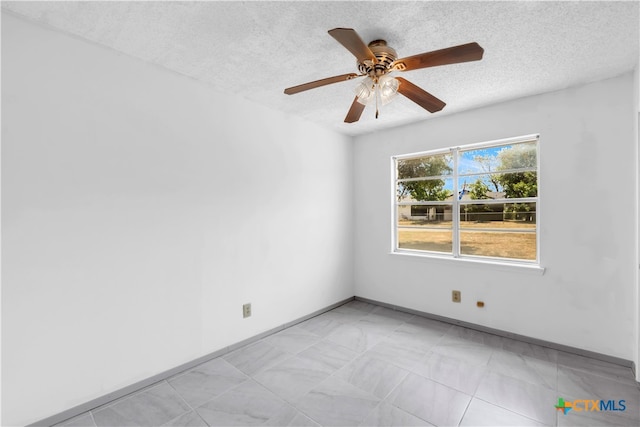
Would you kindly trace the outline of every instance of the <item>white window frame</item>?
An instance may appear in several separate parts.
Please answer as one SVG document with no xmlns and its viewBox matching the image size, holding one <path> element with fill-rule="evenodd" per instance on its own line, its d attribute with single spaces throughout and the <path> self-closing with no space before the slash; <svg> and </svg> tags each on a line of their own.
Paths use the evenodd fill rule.
<svg viewBox="0 0 640 427">
<path fill-rule="evenodd" d="M 478 143 L 392 156 L 391 161 L 391 194 L 392 222 L 391 230 L 392 254 L 415 256 L 425 258 L 461 261 L 510 267 L 522 267 L 542 273 L 544 269 L 540 266 L 540 229 L 541 219 L 540 196 L 541 192 L 540 183 L 540 151 L 539 134 L 532 134 L 522 136 L 489 141 Z M 480 201 L 460 201 L 456 195 L 459 190 L 458 179 L 471 174 L 458 174 L 458 152 L 528 142 L 536 142 L 537 197 L 491 200 L 493 199 L 482 200 L 481 204 L 528 203 L 536 203 L 536 260 L 529 260 L 473 255 L 464 255 L 460 253 L 460 206 L 472 204 L 479 204 Z M 399 202 L 397 196 L 397 161 L 402 160 L 436 155 L 440 154 L 453 154 L 453 171 L 451 175 L 427 177 L 431 179 L 452 179 L 454 191 L 452 201 L 431 201 L 411 204 L 443 205 L 452 206 L 452 254 L 422 250 L 398 248 L 398 207 L 408 202 Z M 521 172 L 522 168 L 514 171 Z"/>
</svg>

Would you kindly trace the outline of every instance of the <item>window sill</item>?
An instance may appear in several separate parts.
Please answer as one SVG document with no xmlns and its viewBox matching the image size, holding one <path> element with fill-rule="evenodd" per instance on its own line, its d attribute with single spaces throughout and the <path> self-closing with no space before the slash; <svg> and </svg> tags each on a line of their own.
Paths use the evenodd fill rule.
<svg viewBox="0 0 640 427">
<path fill-rule="evenodd" d="M 466 265 L 470 267 L 476 267 L 493 270 L 539 275 L 543 275 L 546 269 L 538 265 L 521 263 L 507 262 L 501 262 L 496 260 L 492 260 L 465 258 L 455 258 L 448 256 L 440 256 L 433 254 L 427 254 L 410 251 L 397 250 L 390 252 L 390 255 L 408 257 L 416 259 L 422 259 L 446 264 L 451 263 L 459 265 Z"/>
</svg>

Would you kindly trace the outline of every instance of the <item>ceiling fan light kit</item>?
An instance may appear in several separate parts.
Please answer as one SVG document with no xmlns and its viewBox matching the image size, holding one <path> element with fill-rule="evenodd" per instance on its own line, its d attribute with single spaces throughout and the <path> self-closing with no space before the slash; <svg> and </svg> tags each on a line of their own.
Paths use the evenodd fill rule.
<svg viewBox="0 0 640 427">
<path fill-rule="evenodd" d="M 446 104 L 439 99 L 403 78 L 390 76 L 393 71 L 404 72 L 422 68 L 480 60 L 485 50 L 475 42 L 398 59 L 396 51 L 387 45 L 386 40 L 375 40 L 366 45 L 355 30 L 347 28 L 335 28 L 328 32 L 333 37 L 356 57 L 359 74 L 351 73 L 323 79 L 285 89 L 284 93 L 290 95 L 311 89 L 360 77 L 365 77 L 361 83 L 355 88 L 356 96 L 344 121 L 348 123 L 353 123 L 358 121 L 366 105 L 376 105 L 376 119 L 379 113 L 379 108 L 388 103 L 399 93 L 432 113 L 442 110 Z"/>
<path fill-rule="evenodd" d="M 399 86 L 399 81 L 388 74 L 379 77 L 376 81 L 370 77 L 366 77 L 355 89 L 356 95 L 360 104 L 367 105 L 378 102 L 382 105 L 385 105 L 391 101 L 397 94 Z"/>
</svg>

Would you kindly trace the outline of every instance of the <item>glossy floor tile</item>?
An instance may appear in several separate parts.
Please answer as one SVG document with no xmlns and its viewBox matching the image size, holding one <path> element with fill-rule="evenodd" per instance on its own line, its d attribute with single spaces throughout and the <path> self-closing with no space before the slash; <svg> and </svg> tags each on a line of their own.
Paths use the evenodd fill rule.
<svg viewBox="0 0 640 427">
<path fill-rule="evenodd" d="M 410 374 L 396 389 L 389 398 L 389 403 L 434 425 L 445 426 L 458 425 L 461 420 L 472 397 L 442 384 L 415 374 Z"/>
<path fill-rule="evenodd" d="M 629 368 L 529 343 L 477 331 L 359 301 L 352 302 L 310 319 L 125 397 L 59 424 L 63 426 L 191 426 L 195 427 L 245 425 L 290 426 L 608 426 L 640 426 L 640 389 Z M 556 408 L 560 398 L 570 402 L 581 400 L 602 400 L 608 405 L 597 411 L 582 410 L 580 404 L 566 413 Z M 614 412 L 610 400 L 617 405 Z"/>
<path fill-rule="evenodd" d="M 394 364 L 399 367 L 407 370 L 411 370 L 420 364 L 426 353 L 424 350 L 403 345 L 387 337 L 387 339 L 377 344 L 367 351 L 368 354 L 379 359 L 387 361 Z"/>
<path fill-rule="evenodd" d="M 302 328 L 294 326 L 270 336 L 265 339 L 267 343 L 278 349 L 289 353 L 296 354 L 310 347 L 320 341 L 321 337 Z"/>
<path fill-rule="evenodd" d="M 165 380 L 133 395 L 119 400 L 105 407 L 98 409 L 92 413 L 94 421 L 98 427 L 103 426 L 156 426 L 164 424 L 187 412 L 191 409 L 181 396 Z"/>
<path fill-rule="evenodd" d="M 476 392 L 475 396 L 485 401 L 533 419 L 548 425 L 554 424 L 555 416 L 555 411 L 550 411 L 549 408 L 554 406 L 557 401 L 557 394 L 555 390 L 523 381 L 522 380 L 503 375 L 495 371 L 490 371 L 481 382 Z"/>
<path fill-rule="evenodd" d="M 467 409 L 464 417 L 460 425 L 463 426 L 485 426 L 489 427 L 498 426 L 544 426 L 545 424 L 523 416 L 516 413 L 484 401 L 477 398 L 473 398 Z"/>
<path fill-rule="evenodd" d="M 474 394 L 481 380 L 485 375 L 488 368 L 484 366 L 473 365 L 459 359 L 442 355 L 434 352 L 430 352 L 421 363 L 414 368 L 413 372 L 424 377 L 435 381 L 467 394 L 472 395 Z"/>
<path fill-rule="evenodd" d="M 200 405 L 249 379 L 249 377 L 245 375 L 222 358 L 218 358 L 211 361 L 204 363 L 193 369 L 169 379 L 168 382 L 182 397 L 192 408 Z"/>
<path fill-rule="evenodd" d="M 383 341 L 387 334 L 383 331 L 372 329 L 371 325 L 363 325 L 360 321 L 357 321 L 341 325 L 332 332 L 327 337 L 328 340 L 334 343 L 351 349 L 357 352 L 362 352 L 370 348 L 380 341 Z"/>
<path fill-rule="evenodd" d="M 321 425 L 326 426 L 358 426 L 378 404 L 380 400 L 373 395 L 335 377 L 331 377 L 312 390 L 299 401 L 298 408 Z"/>
<path fill-rule="evenodd" d="M 304 358 L 316 361 L 322 363 L 327 368 L 335 371 L 341 368 L 358 355 L 355 351 L 328 341 L 321 341 L 297 355 L 301 358 Z"/>
<path fill-rule="evenodd" d="M 294 356 L 254 376 L 255 380 L 282 398 L 292 403 L 308 392 L 329 376 L 334 371 L 331 367 L 319 361 L 302 357 Z"/>
<path fill-rule="evenodd" d="M 290 357 L 290 354 L 283 351 L 275 347 L 264 340 L 248 345 L 232 352 L 222 357 L 224 359 L 239 370 L 248 375 L 254 374 L 278 363 Z"/>
<path fill-rule="evenodd" d="M 368 392 L 381 399 L 385 398 L 410 372 L 397 366 L 391 362 L 376 358 L 375 355 L 364 354 L 347 365 L 336 374 L 337 377 L 363 390 Z"/>
<path fill-rule="evenodd" d="M 167 423 L 162 426 L 165 427 L 207 427 L 208 425 L 198 414 L 196 411 L 190 411 Z"/>
<path fill-rule="evenodd" d="M 511 352 L 497 350 L 493 352 L 488 364 L 489 369 L 500 373 L 523 381 L 553 389 L 557 388 L 557 383 L 558 369 L 555 363 Z"/>
<path fill-rule="evenodd" d="M 250 380 L 229 391 L 197 408 L 197 412 L 209 426 L 231 426 L 262 425 L 288 407 L 285 401 L 281 399 L 261 385 L 254 381 Z"/>
<path fill-rule="evenodd" d="M 310 427 L 317 427 L 320 425 L 309 418 L 292 406 L 289 406 L 282 409 L 278 414 L 267 421 L 266 426 L 287 426 Z"/>
<path fill-rule="evenodd" d="M 433 425 L 422 419 L 408 413 L 386 402 L 381 402 L 366 418 L 361 425 L 364 426 L 416 426 L 429 426 Z"/>
</svg>

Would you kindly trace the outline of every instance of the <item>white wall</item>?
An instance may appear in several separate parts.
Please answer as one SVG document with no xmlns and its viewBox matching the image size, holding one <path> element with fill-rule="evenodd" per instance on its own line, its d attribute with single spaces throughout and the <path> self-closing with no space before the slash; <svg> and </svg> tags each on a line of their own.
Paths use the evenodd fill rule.
<svg viewBox="0 0 640 427">
<path fill-rule="evenodd" d="M 214 91 L 190 79 L 85 42 L 6 15 L 2 15 L 2 174 L 3 236 L 2 307 L 3 425 L 25 424 L 39 420 L 300 317 L 354 295 L 352 229 L 352 146 L 350 139 L 299 120 Z M 243 321 L 240 307 L 247 302 L 253 303 L 253 316 Z"/>
<path fill-rule="evenodd" d="M 430 120 L 414 125 L 358 137 L 354 146 L 356 226 L 356 295 L 527 336 L 631 360 L 634 356 L 634 319 L 637 301 L 635 297 L 635 241 L 636 166 L 633 108 L 633 75 L 629 74 L 580 87 L 531 97 Z M 391 208 L 390 155 L 399 154 L 525 135 L 540 133 L 541 176 L 540 230 L 541 236 L 541 265 L 547 269 L 544 275 L 499 270 L 452 261 L 439 261 L 391 254 Z M 450 302 L 452 289 L 462 290 L 462 304 Z M 480 298 L 487 306 L 479 310 L 474 304 Z"/>
</svg>

